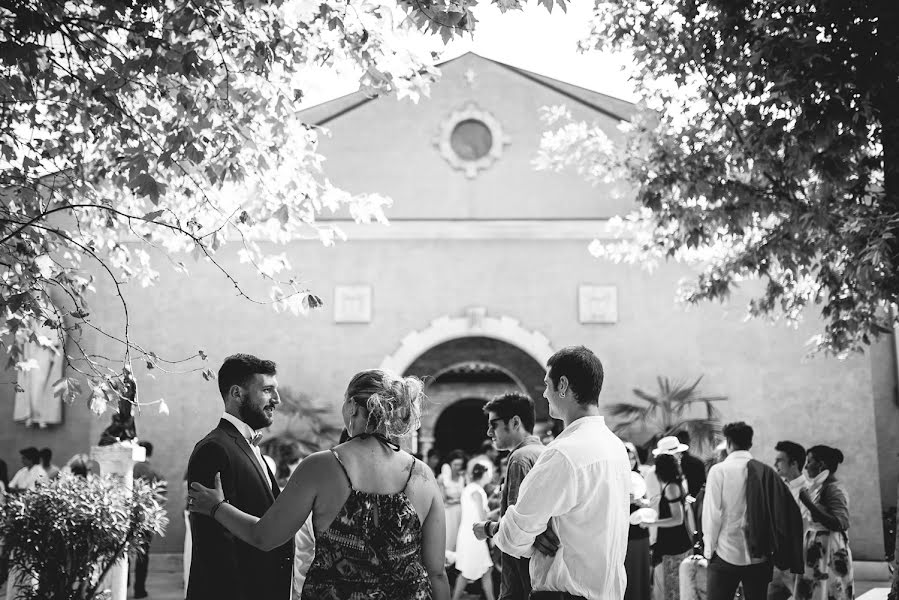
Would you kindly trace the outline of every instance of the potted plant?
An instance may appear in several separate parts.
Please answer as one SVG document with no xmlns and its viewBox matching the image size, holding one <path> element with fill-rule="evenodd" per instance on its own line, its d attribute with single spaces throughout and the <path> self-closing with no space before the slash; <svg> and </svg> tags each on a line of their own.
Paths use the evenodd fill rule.
<svg viewBox="0 0 899 600">
<path fill-rule="evenodd" d="M 110 592 L 101 588 L 105 577 L 113 565 L 130 551 L 141 547 L 151 536 L 163 534 L 167 522 L 161 494 L 163 482 L 152 484 L 136 479 L 131 490 L 124 486 L 120 477 L 108 475 L 83 477 L 62 472 L 58 479 L 29 491 L 8 495 L 0 513 L 0 535 L 4 540 L 9 553 L 11 577 L 16 576 L 14 583 L 18 589 L 18 597 L 27 600 L 89 600 L 108 597 Z"/>
</svg>

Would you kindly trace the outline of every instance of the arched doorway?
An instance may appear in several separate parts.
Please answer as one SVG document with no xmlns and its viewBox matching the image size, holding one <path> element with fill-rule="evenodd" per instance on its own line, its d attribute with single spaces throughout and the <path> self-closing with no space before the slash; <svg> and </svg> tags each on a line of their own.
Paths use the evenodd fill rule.
<svg viewBox="0 0 899 600">
<path fill-rule="evenodd" d="M 433 432 L 434 442 L 433 446 L 440 457 L 458 449 L 470 455 L 477 454 L 487 437 L 486 433 L 487 421 L 486 416 L 483 412 L 483 407 L 487 400 L 480 398 L 464 398 L 453 403 L 440 412 L 435 424 Z"/>
<path fill-rule="evenodd" d="M 482 336 L 471 336 L 446 341 L 426 350 L 409 365 L 404 374 L 424 378 L 429 401 L 424 408 L 416 448 L 424 455 L 433 447 L 442 456 L 455 449 L 461 449 L 470 454 L 477 452 L 486 438 L 486 416 L 482 413 L 483 405 L 494 396 L 511 391 L 525 392 L 534 400 L 538 421 L 549 419 L 548 406 L 542 396 L 544 367 L 525 351 L 505 341 Z"/>
</svg>

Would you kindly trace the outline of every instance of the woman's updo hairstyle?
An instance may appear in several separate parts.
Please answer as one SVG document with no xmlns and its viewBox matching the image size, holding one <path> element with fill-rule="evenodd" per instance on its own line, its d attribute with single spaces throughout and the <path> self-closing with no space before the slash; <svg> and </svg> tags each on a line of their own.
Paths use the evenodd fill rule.
<svg viewBox="0 0 899 600">
<path fill-rule="evenodd" d="M 471 480 L 476 481 L 480 480 L 486 474 L 490 471 L 490 466 L 482 462 L 478 461 L 473 466 L 471 472 Z"/>
<path fill-rule="evenodd" d="M 415 376 L 399 377 L 390 372 L 378 369 L 371 369 L 356 374 L 350 382 L 347 389 L 347 397 L 366 409 L 368 413 L 367 424 L 367 431 L 371 433 L 383 432 L 390 437 L 404 437 L 420 428 L 421 404 L 424 397 L 422 381 Z"/>
<path fill-rule="evenodd" d="M 812 455 L 820 462 L 824 464 L 831 474 L 835 473 L 839 464 L 844 461 L 844 454 L 838 449 L 824 445 L 817 445 L 812 447 L 808 450 L 808 454 Z"/>
</svg>

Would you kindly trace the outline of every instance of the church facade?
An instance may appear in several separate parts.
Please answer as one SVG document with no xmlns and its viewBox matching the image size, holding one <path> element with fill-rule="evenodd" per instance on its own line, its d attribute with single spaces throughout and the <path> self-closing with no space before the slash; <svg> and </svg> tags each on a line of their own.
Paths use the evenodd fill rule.
<svg viewBox="0 0 899 600">
<path fill-rule="evenodd" d="M 182 357 L 204 350 L 214 371 L 229 353 L 248 352 L 277 361 L 280 385 L 322 400 L 338 413 L 346 385 L 356 371 L 377 366 L 428 377 L 431 398 L 424 412 L 422 430 L 412 443 L 419 451 L 475 445 L 484 435 L 464 439 L 458 431 L 486 427 L 480 408 L 487 398 L 506 389 L 524 390 L 537 400 L 539 416 L 548 420 L 542 385 L 546 360 L 558 348 L 583 343 L 601 357 L 607 373 L 600 403 L 635 401 L 633 388 L 655 391 L 657 376 L 690 381 L 702 376 L 702 392 L 729 398 L 717 405 L 726 421 L 744 420 L 756 429 L 753 455 L 771 465 L 776 442 L 787 439 L 809 446 L 820 443 L 839 447 L 847 457 L 838 474 L 851 494 L 853 552 L 858 559 L 883 560 L 882 509 L 896 503 L 898 414 L 895 347 L 891 338 L 848 360 L 807 356 L 807 342 L 819 325 L 812 314 L 798 329 L 743 318 L 747 296 L 736 295 L 729 304 L 684 308 L 673 300 L 678 280 L 691 274 L 687 267 L 669 263 L 650 273 L 634 266 L 596 261 L 586 249 L 591 240 L 608 236 L 608 218 L 630 211 L 629 201 L 603 186 L 591 187 L 575 174 L 538 172 L 531 166 L 542 131 L 539 108 L 566 103 L 575 117 L 600 124 L 614 141 L 618 124 L 633 113 L 631 104 L 468 53 L 441 66 L 442 78 L 419 104 L 354 94 L 305 110 L 301 118 L 331 130 L 321 143 L 329 179 L 350 192 L 378 192 L 393 199 L 388 226 L 353 224 L 346 215 L 335 215 L 350 240 L 327 249 L 313 240 L 297 240 L 283 248 L 310 287 L 324 299 L 325 307 L 299 319 L 236 299 L 228 282 L 200 263 L 192 267 L 190 278 L 162 269 L 160 282 L 148 291 L 128 290 L 132 337 L 161 356 Z M 154 465 L 169 479 L 169 535 L 153 544 L 156 551 L 181 551 L 186 463 L 194 443 L 216 424 L 223 408 L 216 386 L 195 374 L 150 373 L 136 370 L 141 401 L 165 399 L 170 415 L 149 408 L 137 416 L 138 435 L 155 443 Z M 66 406 L 63 424 L 42 429 L 13 422 L 13 397 L 0 402 L 6 424 L 0 432 L 0 453 L 9 462 L 23 446 L 51 446 L 61 462 L 96 443 L 110 416 L 95 417 L 83 406 Z M 220 261 L 259 295 L 266 290 L 227 245 L 221 252 Z M 101 280 L 91 310 L 117 327 L 121 321 L 114 298 Z M 112 342 L 95 336 L 87 340 L 103 355 L 117 352 Z"/>
</svg>

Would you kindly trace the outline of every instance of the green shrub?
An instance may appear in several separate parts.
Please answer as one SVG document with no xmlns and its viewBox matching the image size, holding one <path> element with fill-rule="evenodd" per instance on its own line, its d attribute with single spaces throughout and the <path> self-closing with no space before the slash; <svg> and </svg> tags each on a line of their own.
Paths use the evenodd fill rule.
<svg viewBox="0 0 899 600">
<path fill-rule="evenodd" d="M 109 595 L 99 588 L 103 578 L 116 561 L 154 535 L 162 535 L 167 524 L 160 485 L 135 479 L 132 491 L 123 486 L 122 478 L 110 475 L 82 477 L 61 473 L 57 480 L 20 494 L 10 494 L 0 512 L 0 531 L 9 552 L 11 572 L 15 569 L 23 575 L 17 582 L 22 598 L 29 600 L 91 600 Z"/>
</svg>

